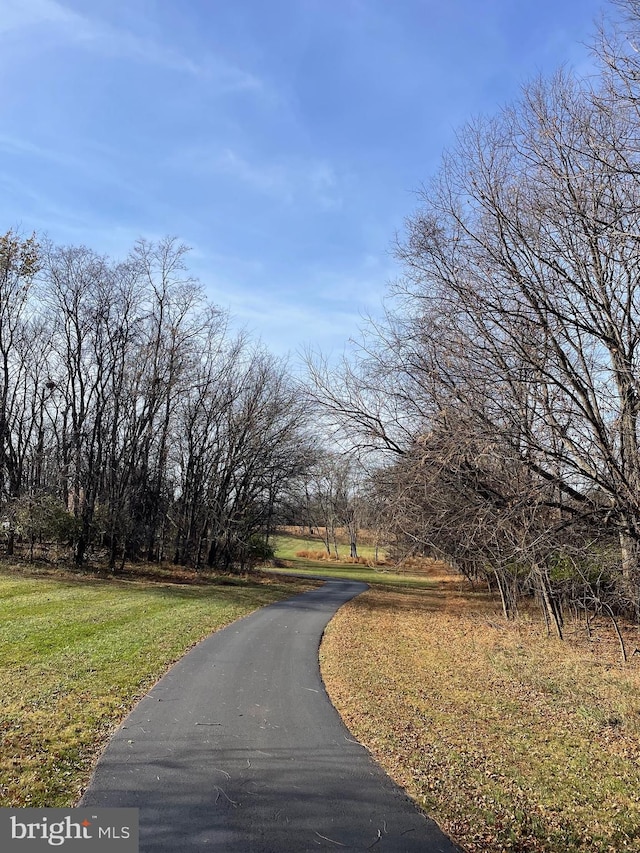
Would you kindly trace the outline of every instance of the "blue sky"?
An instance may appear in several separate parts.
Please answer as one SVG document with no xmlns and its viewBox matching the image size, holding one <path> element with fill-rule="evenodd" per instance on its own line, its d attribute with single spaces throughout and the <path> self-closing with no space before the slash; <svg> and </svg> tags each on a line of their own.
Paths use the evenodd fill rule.
<svg viewBox="0 0 640 853">
<path fill-rule="evenodd" d="M 522 81 L 564 63 L 584 73 L 591 69 L 587 44 L 602 3 L 595 0 L 179 0 L 0 0 L 0 233 L 12 227 L 46 233 L 59 244 L 82 244 L 119 258 L 138 238 L 174 234 L 193 248 L 190 265 L 214 299 L 279 355 L 311 346 L 336 354 L 362 323 L 363 314 L 377 314 L 387 283 L 400 273 L 389 248 L 416 204 L 415 190 L 435 172 L 443 149 L 464 120 L 515 98 Z"/>
</svg>

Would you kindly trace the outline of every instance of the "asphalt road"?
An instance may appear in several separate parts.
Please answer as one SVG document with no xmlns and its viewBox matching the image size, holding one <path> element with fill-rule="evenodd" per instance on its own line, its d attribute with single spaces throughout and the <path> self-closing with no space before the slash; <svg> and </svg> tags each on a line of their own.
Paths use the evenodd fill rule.
<svg viewBox="0 0 640 853">
<path fill-rule="evenodd" d="M 365 590 L 365 584 L 331 580 L 321 588 L 269 606 L 208 637 L 179 661 L 135 708 L 106 747 L 80 806 L 139 807 L 140 811 L 140 853 L 192 853 L 210 850 L 225 853 L 298 853 L 321 850 L 373 851 L 380 853 L 454 853 L 458 850 L 433 822 L 424 817 L 348 732 L 327 696 L 319 673 L 318 646 L 326 623 L 343 603 Z"/>
</svg>

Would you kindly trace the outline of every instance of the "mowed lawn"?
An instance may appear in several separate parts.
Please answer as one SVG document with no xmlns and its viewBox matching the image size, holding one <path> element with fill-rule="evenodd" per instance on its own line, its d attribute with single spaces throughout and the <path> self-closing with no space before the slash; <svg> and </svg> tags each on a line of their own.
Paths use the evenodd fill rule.
<svg viewBox="0 0 640 853">
<path fill-rule="evenodd" d="M 246 580 L 219 579 L 219 583 L 168 583 L 139 579 L 123 581 L 76 578 L 36 577 L 0 568 L 0 806 L 48 807 L 73 805 L 86 784 L 96 757 L 112 731 L 132 706 L 187 649 L 213 631 L 259 607 L 296 593 L 301 585 L 285 579 L 260 583 Z"/>
<path fill-rule="evenodd" d="M 567 625 L 567 642 L 548 637 L 535 611 L 527 612 L 517 624 L 504 622 L 496 601 L 462 586 L 458 578 L 439 577 L 431 587 L 402 588 L 389 574 L 387 587 L 380 583 L 342 608 L 328 627 L 321 648 L 322 673 L 331 697 L 354 736 L 368 747 L 380 763 L 435 820 L 470 853 L 542 853 L 615 853 L 640 850 L 640 658 L 635 654 L 622 666 L 615 637 L 606 622 L 598 626 L 589 642 L 583 624 Z M 635 628 L 626 629 L 630 654 L 640 639 Z"/>
<path fill-rule="evenodd" d="M 328 556 L 320 534 L 312 536 L 289 532 L 273 538 L 277 557 L 285 564 L 279 570 L 292 574 L 313 575 L 350 579 L 372 584 L 393 585 L 422 588 L 435 586 L 432 575 L 406 567 L 399 570 L 385 561 L 384 548 L 377 551 L 372 543 L 360 543 L 357 548 L 360 562 L 355 563 L 349 559 L 349 543 L 344 533 L 338 538 L 338 551 L 339 559 L 335 559 L 332 546 L 332 554 Z"/>
</svg>

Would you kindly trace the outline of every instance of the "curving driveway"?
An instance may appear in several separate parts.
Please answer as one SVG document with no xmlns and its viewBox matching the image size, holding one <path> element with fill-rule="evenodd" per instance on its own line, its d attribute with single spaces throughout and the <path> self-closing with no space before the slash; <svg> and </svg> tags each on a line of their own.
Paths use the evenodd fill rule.
<svg viewBox="0 0 640 853">
<path fill-rule="evenodd" d="M 431 820 L 424 817 L 348 732 L 328 698 L 319 673 L 318 646 L 326 623 L 342 604 L 366 589 L 366 584 L 329 580 L 323 587 L 261 609 L 207 638 L 181 659 L 134 709 L 105 749 L 80 806 L 138 807 L 140 811 L 140 853 L 195 853 L 210 850 L 225 853 L 298 853 L 321 850 L 374 851 L 378 853 L 454 853 L 459 850 Z"/>
</svg>

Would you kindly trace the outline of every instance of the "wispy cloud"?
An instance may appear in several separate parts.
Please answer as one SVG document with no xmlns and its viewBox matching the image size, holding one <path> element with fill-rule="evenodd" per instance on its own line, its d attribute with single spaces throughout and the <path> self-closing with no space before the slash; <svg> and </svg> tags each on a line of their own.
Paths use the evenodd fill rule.
<svg viewBox="0 0 640 853">
<path fill-rule="evenodd" d="M 45 24 L 51 24 L 63 27 L 76 27 L 83 22 L 83 17 L 53 0 L 0 0 L 0 36 L 36 25 Z"/>
<path fill-rule="evenodd" d="M 228 147 L 210 162 L 213 169 L 230 176 L 253 189 L 278 198 L 282 201 L 291 204 L 301 201 L 310 202 L 326 209 L 338 208 L 341 203 L 337 177 L 331 165 L 324 161 L 295 158 L 274 163 L 264 162 L 260 163 L 252 162 Z"/>
<path fill-rule="evenodd" d="M 0 40 L 30 28 L 45 27 L 51 32 L 85 49 L 93 50 L 107 56 L 124 58 L 195 76 L 215 86 L 220 93 L 242 90 L 261 90 L 264 84 L 253 74 L 235 66 L 210 53 L 197 58 L 185 55 L 175 48 L 144 35 L 111 25 L 105 21 L 77 13 L 57 0 L 0 0 Z"/>
<path fill-rule="evenodd" d="M 17 179 L 7 172 L 0 171 L 0 221 L 7 223 L 9 228 L 16 225 L 16 216 L 19 224 L 23 221 L 28 224 L 29 229 L 33 228 L 45 232 L 53 221 L 57 228 L 66 227 L 78 233 L 86 223 L 83 217 L 83 211 L 63 205 L 48 193 L 22 180 Z"/>
<path fill-rule="evenodd" d="M 292 177 L 281 165 L 271 164 L 255 165 L 230 148 L 226 148 L 217 155 L 207 161 L 211 171 L 227 175 L 259 192 L 277 196 L 286 200 L 291 200 L 293 187 Z"/>
<path fill-rule="evenodd" d="M 383 249 L 375 254 L 366 252 L 358 257 L 352 257 L 348 267 L 343 264 L 336 268 L 328 264 L 317 264 L 308 270 L 306 277 L 307 284 L 315 302 L 324 308 L 337 310 L 342 306 L 352 306 L 356 312 L 366 313 L 379 307 L 388 285 L 398 275 L 399 269 Z"/>
<path fill-rule="evenodd" d="M 0 152 L 13 156 L 21 156 L 49 161 L 59 166 L 70 167 L 77 169 L 82 167 L 83 161 L 78 157 L 70 152 L 43 146 L 22 138 L 0 133 Z"/>
<path fill-rule="evenodd" d="M 89 180 L 94 185 L 101 184 L 106 185 L 111 189 L 118 188 L 123 195 L 129 198 L 143 199 L 145 190 L 139 185 L 127 178 L 120 175 L 114 161 L 115 151 L 95 140 L 82 140 L 81 151 L 70 149 L 63 138 L 54 137 L 47 139 L 47 144 L 39 144 L 26 139 L 6 134 L 0 132 L 0 153 L 5 155 L 6 165 L 23 159 L 35 163 L 39 161 L 55 165 L 57 174 L 66 174 L 70 186 L 81 180 Z"/>
<path fill-rule="evenodd" d="M 325 162 L 314 162 L 311 166 L 307 173 L 307 179 L 310 190 L 317 201 L 323 208 L 328 210 L 337 208 L 341 206 L 342 200 L 338 191 L 338 185 L 335 172 L 331 166 Z"/>
<path fill-rule="evenodd" d="M 277 161 L 251 159 L 230 146 L 217 151 L 201 146 L 193 148 L 179 151 L 171 160 L 170 165 L 178 170 L 195 171 L 201 176 L 208 175 L 224 176 L 254 192 L 272 197 L 286 204 L 310 203 L 323 209 L 335 209 L 341 206 L 340 181 L 333 167 L 327 161 L 299 157 L 283 158 Z"/>
<path fill-rule="evenodd" d="M 267 294 L 244 291 L 240 289 L 214 285 L 211 289 L 213 298 L 224 308 L 228 310 L 236 326 L 244 327 L 253 334 L 259 334 L 271 351 L 279 355 L 301 351 L 315 340 L 322 340 L 325 347 L 341 350 L 349 336 L 355 333 L 362 322 L 362 316 L 355 310 L 350 310 L 340 307 L 320 311 L 314 302 L 292 301 L 291 296 L 271 292 Z"/>
</svg>

